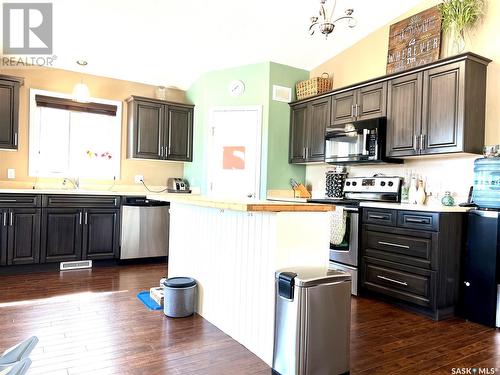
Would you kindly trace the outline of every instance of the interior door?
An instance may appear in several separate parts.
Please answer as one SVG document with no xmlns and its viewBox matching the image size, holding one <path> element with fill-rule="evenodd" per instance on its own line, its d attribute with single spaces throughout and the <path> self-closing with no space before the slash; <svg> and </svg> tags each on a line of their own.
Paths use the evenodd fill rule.
<svg viewBox="0 0 500 375">
<path fill-rule="evenodd" d="M 259 198 L 260 180 L 261 131 L 262 117 L 261 107 L 227 107 L 212 109 L 210 117 L 208 155 L 208 188 L 208 194 L 215 197 L 221 197 L 232 199 Z"/>
<path fill-rule="evenodd" d="M 335 126 L 341 125 L 355 121 L 354 110 L 354 105 L 356 104 L 357 90 L 351 90 L 346 92 L 340 93 L 332 96 L 332 107 L 330 125 Z"/>
<path fill-rule="evenodd" d="M 83 218 L 83 210 L 79 208 L 45 208 L 43 216 L 43 223 L 41 261 L 43 263 L 70 261 L 81 260 L 82 248 Z"/>
<path fill-rule="evenodd" d="M 313 101 L 309 105 L 309 122 L 308 131 L 309 129 L 306 155 L 307 161 L 313 161 L 324 162 L 325 156 L 325 134 L 326 128 L 329 124 L 330 108 L 331 101 L 330 98 L 324 98 Z"/>
<path fill-rule="evenodd" d="M 83 260 L 108 259 L 118 258 L 119 242 L 119 232 L 120 228 L 119 219 L 119 210 L 115 209 L 86 209 L 84 212 L 84 233 Z"/>
<path fill-rule="evenodd" d="M 417 73 L 406 76 L 390 80 L 388 84 L 387 132 L 386 156 L 391 157 L 410 156 L 419 154 L 418 145 L 419 137 L 421 129 L 422 89 L 422 73 Z"/>
<path fill-rule="evenodd" d="M 422 135 L 424 136 L 421 154 L 433 154 L 455 152 L 463 151 L 464 117 L 464 112 L 462 107 L 464 102 L 464 93 L 465 89 L 464 82 L 464 62 L 460 62 L 430 69 L 424 72 L 423 95 Z"/>
<path fill-rule="evenodd" d="M 291 108 L 290 140 L 289 151 L 289 159 L 290 163 L 304 163 L 306 159 L 307 133 L 308 109 L 308 103 L 297 105 Z"/>
<path fill-rule="evenodd" d="M 28 264 L 34 264 L 39 263 L 40 251 L 40 209 L 34 208 L 16 208 L 9 210 L 8 217 L 9 224 L 8 233 L 8 246 L 7 265 Z"/>
<path fill-rule="evenodd" d="M 165 107 L 163 104 L 144 101 L 134 101 L 133 107 L 134 115 L 134 130 L 133 143 L 134 141 L 133 158 L 161 159 L 164 155 L 163 150 L 163 141 L 162 136 L 164 120 L 164 113 Z"/>
<path fill-rule="evenodd" d="M 166 156 L 168 160 L 185 161 L 192 161 L 192 153 L 193 109 L 191 108 L 168 106 L 168 131 L 165 132 L 166 143 Z"/>
</svg>

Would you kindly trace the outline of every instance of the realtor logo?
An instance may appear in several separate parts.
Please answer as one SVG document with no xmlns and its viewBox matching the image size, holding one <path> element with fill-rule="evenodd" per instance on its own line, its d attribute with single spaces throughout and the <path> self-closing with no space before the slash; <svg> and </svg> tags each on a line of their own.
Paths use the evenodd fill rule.
<svg viewBox="0 0 500 375">
<path fill-rule="evenodd" d="M 3 3 L 3 53 L 7 55 L 10 54 L 52 54 L 53 31 L 52 28 L 52 3 Z"/>
</svg>

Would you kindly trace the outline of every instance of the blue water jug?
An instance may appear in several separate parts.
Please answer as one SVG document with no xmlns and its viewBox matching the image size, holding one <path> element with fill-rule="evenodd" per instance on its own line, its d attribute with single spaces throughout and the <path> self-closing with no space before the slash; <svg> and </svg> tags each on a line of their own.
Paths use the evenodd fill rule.
<svg viewBox="0 0 500 375">
<path fill-rule="evenodd" d="M 484 158 L 476 159 L 474 163 L 474 179 L 473 202 L 481 208 L 500 208 L 500 157 L 491 157 L 489 158 Z"/>
</svg>

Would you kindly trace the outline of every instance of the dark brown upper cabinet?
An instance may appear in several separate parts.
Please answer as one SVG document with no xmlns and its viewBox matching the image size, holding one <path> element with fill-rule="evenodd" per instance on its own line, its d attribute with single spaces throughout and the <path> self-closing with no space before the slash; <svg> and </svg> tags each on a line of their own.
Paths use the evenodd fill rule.
<svg viewBox="0 0 500 375">
<path fill-rule="evenodd" d="M 420 134 L 421 126 L 423 74 L 420 72 L 388 81 L 387 133 L 387 156 L 392 157 L 415 155 L 419 154 L 418 145 L 418 134 Z"/>
<path fill-rule="evenodd" d="M 332 127 L 346 124 L 355 121 L 359 121 L 386 116 L 387 90 L 387 82 L 381 82 L 365 86 L 360 88 L 339 93 L 332 96 L 331 115 L 330 123 Z"/>
<path fill-rule="evenodd" d="M 486 77 L 488 60 L 474 56 L 469 59 L 466 54 L 462 59 L 427 69 L 417 73 L 389 80 L 388 131 L 386 154 L 391 157 L 400 157 L 420 155 L 431 155 L 463 152 L 480 154 L 484 145 L 485 121 Z"/>
<path fill-rule="evenodd" d="M 193 121 L 193 112 L 194 106 L 168 102 L 159 100 L 134 96 L 128 99 L 128 156 L 132 158 L 180 161 L 187 162 L 192 161 Z"/>
<path fill-rule="evenodd" d="M 290 163 L 296 163 L 323 162 L 325 153 L 325 144 L 324 140 L 326 128 L 329 122 L 330 114 L 330 98 L 322 98 L 304 104 L 300 104 L 291 108 L 290 145 L 289 150 L 289 159 Z"/>
<path fill-rule="evenodd" d="M 15 77 L 0 75 L 0 149 L 12 149 L 17 150 L 18 146 L 19 109 L 19 93 L 20 87 L 23 83 L 23 79 Z"/>
</svg>

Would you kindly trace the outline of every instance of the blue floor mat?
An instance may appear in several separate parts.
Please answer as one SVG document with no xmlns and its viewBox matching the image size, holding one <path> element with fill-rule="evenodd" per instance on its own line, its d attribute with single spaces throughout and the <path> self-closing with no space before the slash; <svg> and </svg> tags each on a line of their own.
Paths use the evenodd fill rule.
<svg viewBox="0 0 500 375">
<path fill-rule="evenodd" d="M 148 291 L 142 291 L 137 294 L 137 297 L 148 309 L 153 310 L 161 310 L 164 308 L 163 307 L 157 304 L 150 296 L 150 292 Z"/>
</svg>

